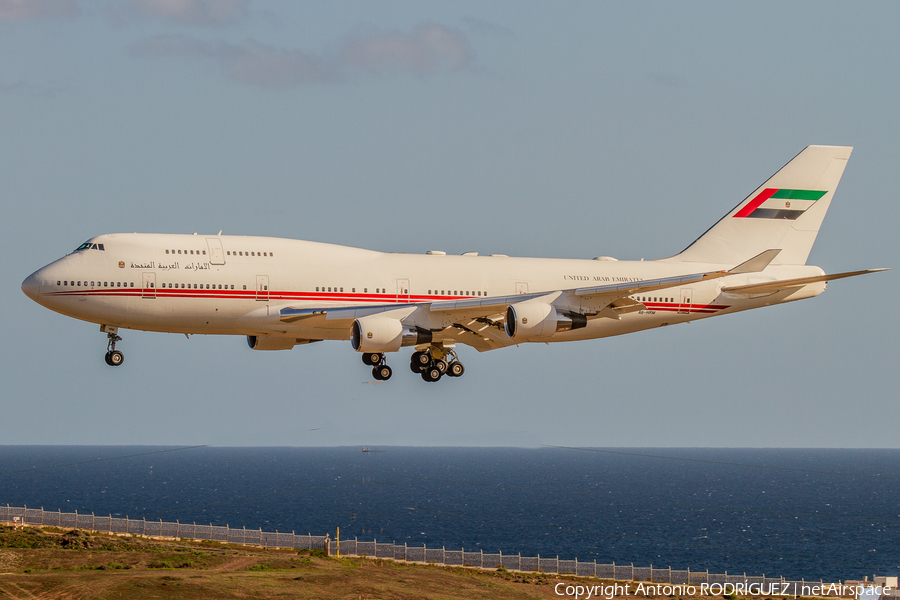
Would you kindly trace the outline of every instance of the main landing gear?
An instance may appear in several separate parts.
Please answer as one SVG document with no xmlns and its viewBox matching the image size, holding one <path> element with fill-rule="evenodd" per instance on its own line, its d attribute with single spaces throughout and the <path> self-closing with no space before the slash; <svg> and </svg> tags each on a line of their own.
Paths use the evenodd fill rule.
<svg viewBox="0 0 900 600">
<path fill-rule="evenodd" d="M 101 327 L 101 331 L 107 333 L 108 341 L 108 348 L 105 357 L 105 362 L 110 366 L 120 366 L 124 361 L 124 354 L 120 351 L 116 349 L 116 343 L 123 340 L 121 337 L 117 335 L 118 327 L 102 325 Z"/>
<path fill-rule="evenodd" d="M 385 362 L 385 358 L 383 353 L 375 353 L 369 352 L 367 353 L 363 353 L 362 358 L 363 363 L 373 367 L 372 372 L 373 378 L 379 381 L 387 381 L 392 375 L 392 370 Z"/>
<path fill-rule="evenodd" d="M 419 373 L 425 382 L 435 382 L 445 375 L 452 377 L 461 377 L 466 370 L 453 349 L 441 346 L 433 346 L 425 350 L 416 352 L 411 356 L 410 369 L 413 373 Z"/>
<path fill-rule="evenodd" d="M 459 377 L 464 374 L 465 368 L 459 360 L 457 355 L 453 349 L 440 345 L 434 345 L 424 350 L 413 352 L 410 361 L 410 370 L 414 373 L 420 374 L 425 382 L 436 382 L 446 375 L 450 377 Z M 372 374 L 374 379 L 380 381 L 387 381 L 392 375 L 392 370 L 385 362 L 385 353 L 369 352 L 361 354 L 363 363 L 372 367 Z"/>
</svg>

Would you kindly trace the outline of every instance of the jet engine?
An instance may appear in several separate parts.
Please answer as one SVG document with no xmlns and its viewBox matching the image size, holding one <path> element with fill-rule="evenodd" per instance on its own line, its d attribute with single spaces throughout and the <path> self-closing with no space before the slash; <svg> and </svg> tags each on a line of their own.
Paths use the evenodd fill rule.
<svg viewBox="0 0 900 600">
<path fill-rule="evenodd" d="M 432 339 L 431 332 L 420 328 L 404 326 L 400 320 L 377 315 L 373 315 L 358 318 L 353 322 L 351 330 L 351 343 L 354 350 L 364 353 L 370 352 L 375 353 L 398 351 L 401 346 L 411 346 L 430 343 Z"/>
<path fill-rule="evenodd" d="M 293 348 L 297 342 L 295 338 L 271 336 L 247 336 L 247 342 L 251 349 L 258 350 L 284 350 Z"/>
<path fill-rule="evenodd" d="M 538 338 L 544 338 L 549 337 L 556 333 L 585 327 L 588 321 L 584 315 L 559 311 L 553 305 L 537 302 L 522 302 L 515 304 L 509 305 L 506 312 L 505 326 L 506 332 L 511 338 L 522 341 Z"/>
</svg>

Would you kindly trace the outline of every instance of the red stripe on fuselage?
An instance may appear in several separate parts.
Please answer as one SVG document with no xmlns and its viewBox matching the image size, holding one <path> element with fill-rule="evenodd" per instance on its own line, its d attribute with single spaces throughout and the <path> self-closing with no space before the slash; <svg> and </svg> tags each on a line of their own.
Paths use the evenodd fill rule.
<svg viewBox="0 0 900 600">
<path fill-rule="evenodd" d="M 160 288 L 144 290 L 140 288 L 118 289 L 78 290 L 51 292 L 47 295 L 60 296 L 111 296 L 214 299 L 231 299 L 256 300 L 258 296 L 255 290 L 205 290 Z M 410 296 L 340 293 L 270 291 L 265 301 L 282 300 L 333 302 L 350 302 L 392 304 L 413 304 L 439 301 L 478 298 L 466 296 Z M 644 302 L 646 309 L 651 311 L 710 314 L 729 308 L 731 305 L 683 305 L 676 303 L 662 303 Z M 258 294 L 265 295 L 266 291 Z"/>
</svg>

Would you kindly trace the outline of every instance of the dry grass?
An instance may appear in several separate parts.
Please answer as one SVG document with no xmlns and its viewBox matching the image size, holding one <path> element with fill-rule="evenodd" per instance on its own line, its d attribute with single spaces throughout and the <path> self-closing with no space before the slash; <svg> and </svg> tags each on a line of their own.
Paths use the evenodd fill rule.
<svg viewBox="0 0 900 600">
<path fill-rule="evenodd" d="M 272 551 L 224 544 L 163 541 L 80 532 L 33 528 L 16 532 L 7 527 L 0 528 L 0 598 L 97 599 L 228 599 L 309 598 L 384 599 L 557 598 L 552 585 L 561 580 L 550 576 L 478 571 L 472 569 L 400 564 L 389 561 L 327 557 L 306 552 Z"/>
</svg>

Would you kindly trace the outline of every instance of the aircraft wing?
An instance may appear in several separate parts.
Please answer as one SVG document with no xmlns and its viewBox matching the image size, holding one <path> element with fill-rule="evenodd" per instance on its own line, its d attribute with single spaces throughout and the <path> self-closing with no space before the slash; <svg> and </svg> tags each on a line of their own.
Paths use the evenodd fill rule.
<svg viewBox="0 0 900 600">
<path fill-rule="evenodd" d="M 284 323 L 300 323 L 310 326 L 332 328 L 349 327 L 352 320 L 376 314 L 400 320 L 407 326 L 424 328 L 438 334 L 446 341 L 453 341 L 469 345 L 481 352 L 515 344 L 504 329 L 505 311 L 509 305 L 531 301 L 541 301 L 554 306 L 559 310 L 581 313 L 589 319 L 605 317 L 619 319 L 621 314 L 646 309 L 643 304 L 628 297 L 662 289 L 692 284 L 729 275 L 763 270 L 777 254 L 778 250 L 769 250 L 728 271 L 714 271 L 648 280 L 640 280 L 595 286 L 480 298 L 474 298 L 414 304 L 384 304 L 365 306 L 307 307 L 285 307 L 280 309 L 280 320 Z"/>
</svg>

